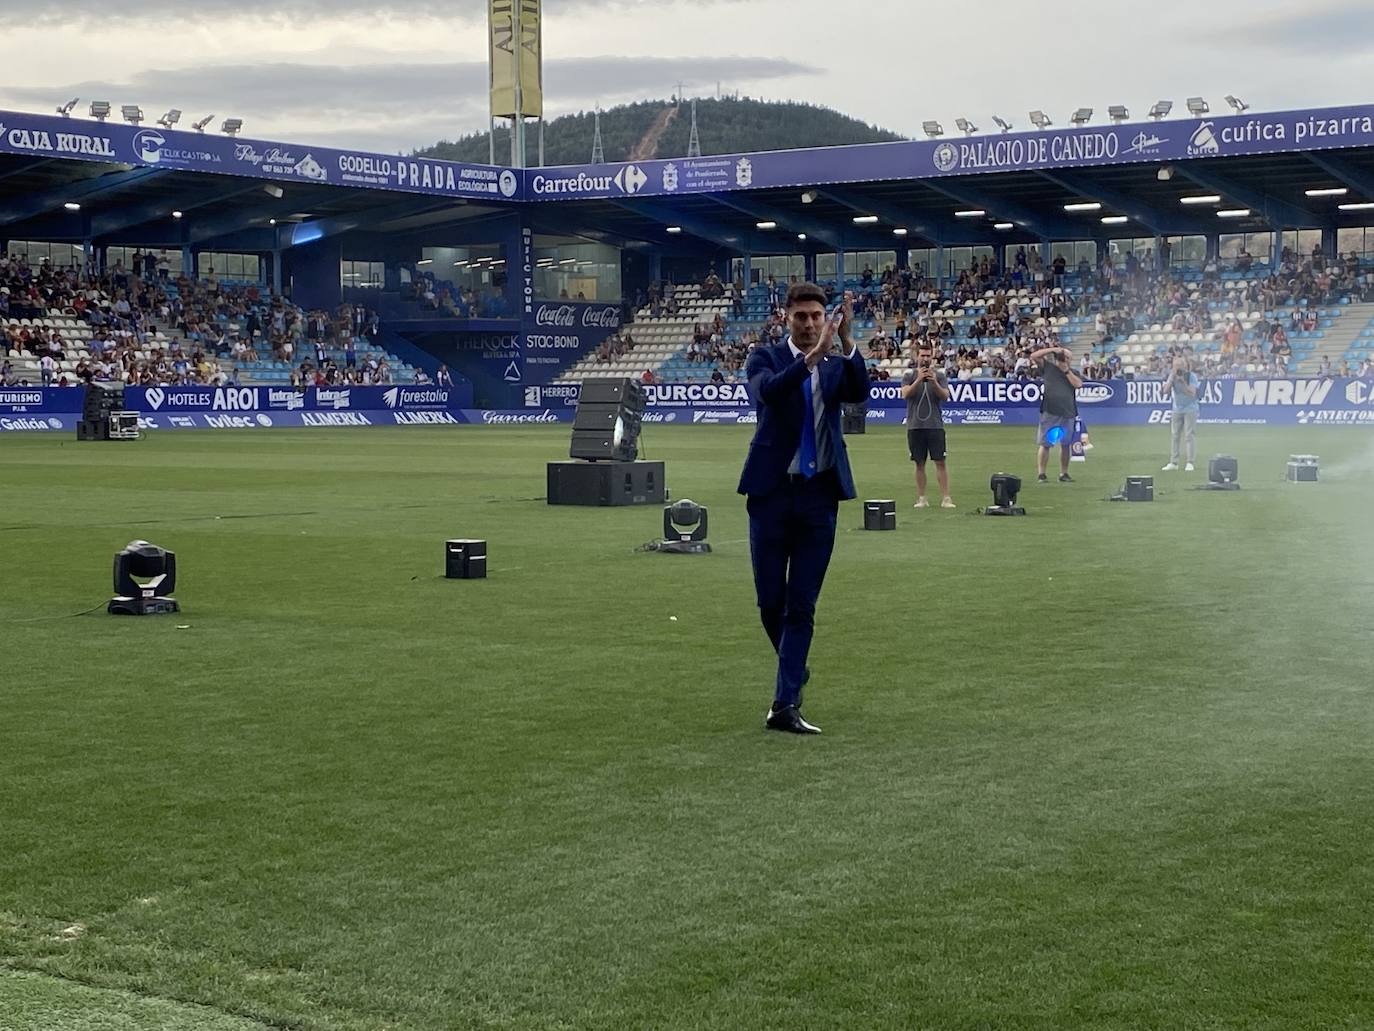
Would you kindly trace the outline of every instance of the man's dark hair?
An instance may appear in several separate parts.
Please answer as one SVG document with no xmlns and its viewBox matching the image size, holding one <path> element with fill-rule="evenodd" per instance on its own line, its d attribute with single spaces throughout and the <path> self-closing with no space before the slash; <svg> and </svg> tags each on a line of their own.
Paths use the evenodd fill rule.
<svg viewBox="0 0 1374 1031">
<path fill-rule="evenodd" d="M 786 297 L 785 307 L 789 310 L 797 304 L 813 301 L 818 302 L 824 307 L 827 302 L 827 298 L 824 290 L 816 284 L 807 282 L 791 284 Z"/>
</svg>

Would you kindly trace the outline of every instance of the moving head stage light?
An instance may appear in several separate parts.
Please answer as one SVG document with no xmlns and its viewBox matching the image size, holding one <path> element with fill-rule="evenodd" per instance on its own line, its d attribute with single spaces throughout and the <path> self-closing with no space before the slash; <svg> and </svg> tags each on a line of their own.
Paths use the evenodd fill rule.
<svg viewBox="0 0 1374 1031">
<path fill-rule="evenodd" d="M 663 509 L 663 527 L 664 539 L 652 550 L 683 554 L 701 554 L 710 553 L 712 549 L 706 540 L 708 528 L 708 509 L 685 497 Z"/>
<path fill-rule="evenodd" d="M 1208 482 L 1194 489 L 1232 491 L 1241 489 L 1238 480 L 1238 462 L 1234 457 L 1225 455 L 1218 455 L 1209 460 L 1208 471 Z"/>
<path fill-rule="evenodd" d="M 992 474 L 990 481 L 990 488 L 993 492 L 994 504 L 983 511 L 990 516 L 1026 516 L 1025 509 L 1015 504 L 1021 487 L 1021 481 L 1018 477 L 1003 473 Z"/>
<path fill-rule="evenodd" d="M 107 606 L 107 611 L 112 614 L 144 615 L 180 612 L 178 602 L 171 596 L 176 584 L 176 558 L 174 553 L 143 540 L 135 540 L 114 556 L 113 577 L 114 596 Z"/>
</svg>

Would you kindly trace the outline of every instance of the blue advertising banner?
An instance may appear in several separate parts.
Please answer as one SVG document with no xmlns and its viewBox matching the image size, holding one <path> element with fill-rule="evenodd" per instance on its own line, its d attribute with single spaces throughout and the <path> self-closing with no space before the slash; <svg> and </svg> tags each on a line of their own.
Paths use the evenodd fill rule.
<svg viewBox="0 0 1374 1031">
<path fill-rule="evenodd" d="M 280 181 L 321 183 L 497 201 L 517 200 L 521 182 L 515 172 L 499 167 L 308 146 L 173 129 L 0 111 L 0 152 L 51 158 L 109 162 L 129 165 L 244 176 Z"/>
<path fill-rule="evenodd" d="M 546 384 L 590 350 L 618 331 L 621 325 L 621 311 L 618 305 L 592 302 L 555 301 L 534 303 L 523 321 L 523 382 L 527 384 Z"/>
<path fill-rule="evenodd" d="M 1232 115 L 970 137 L 956 140 L 912 141 L 773 152 L 524 170 L 523 199 L 532 201 L 635 196 L 668 196 L 778 187 L 939 177 L 955 175 L 1121 164 L 1358 147 L 1374 144 L 1374 104 L 1336 108 L 1263 114 Z"/>
<path fill-rule="evenodd" d="M 176 387 L 126 388 L 125 401 L 149 429 L 241 429 L 302 426 L 441 425 L 470 424 L 497 425 L 569 422 L 574 416 L 579 388 L 575 384 L 530 385 L 518 391 L 524 408 L 473 409 L 470 389 L 416 386 L 315 388 L 304 391 L 272 387 Z M 1321 425 L 1374 427 L 1374 380 L 1336 379 L 1208 380 L 1202 383 L 1200 423 L 1217 425 Z M 646 424 L 753 424 L 757 416 L 742 384 L 673 384 L 647 387 Z M 951 399 L 944 407 L 945 421 L 952 425 L 1035 425 L 1041 393 L 1039 382 L 981 380 L 951 383 Z M 1161 425 L 1169 422 L 1171 407 L 1160 380 L 1089 382 L 1078 393 L 1080 416 L 1087 425 Z M 71 388 L 0 388 L 0 431 L 73 431 L 80 414 L 83 390 Z M 868 421 L 880 425 L 901 424 L 906 410 L 897 383 L 874 384 L 868 407 Z"/>
<path fill-rule="evenodd" d="M 206 133 L 0 110 L 0 153 L 237 175 L 288 182 L 311 182 L 502 202 L 695 194 L 778 187 L 939 177 L 943 176 L 1350 148 L 1374 145 L 1374 104 L 1300 111 L 1216 116 L 932 140 L 524 170 L 242 138 Z"/>
</svg>

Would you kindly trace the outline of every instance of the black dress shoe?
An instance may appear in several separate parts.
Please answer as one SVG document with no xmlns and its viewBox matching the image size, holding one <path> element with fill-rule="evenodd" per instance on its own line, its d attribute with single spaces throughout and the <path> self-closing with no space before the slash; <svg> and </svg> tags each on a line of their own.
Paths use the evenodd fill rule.
<svg viewBox="0 0 1374 1031">
<path fill-rule="evenodd" d="M 797 734 L 821 734 L 821 729 L 805 721 L 796 706 L 786 706 L 778 710 L 770 709 L 765 722 L 766 729 L 787 732 Z"/>
</svg>

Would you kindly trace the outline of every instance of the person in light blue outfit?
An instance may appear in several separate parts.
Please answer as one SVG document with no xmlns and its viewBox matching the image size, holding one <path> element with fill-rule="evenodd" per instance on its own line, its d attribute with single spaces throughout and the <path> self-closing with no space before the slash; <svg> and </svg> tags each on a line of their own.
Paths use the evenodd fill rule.
<svg viewBox="0 0 1374 1031">
<path fill-rule="evenodd" d="M 1199 413 L 1200 379 L 1189 369 L 1186 357 L 1176 357 L 1174 361 L 1171 373 L 1164 385 L 1164 394 L 1172 396 L 1171 431 L 1171 455 L 1168 463 L 1163 467 L 1163 471 L 1173 471 L 1178 469 L 1181 452 L 1186 451 L 1185 471 L 1194 472 L 1196 455 L 1195 429 Z"/>
</svg>

